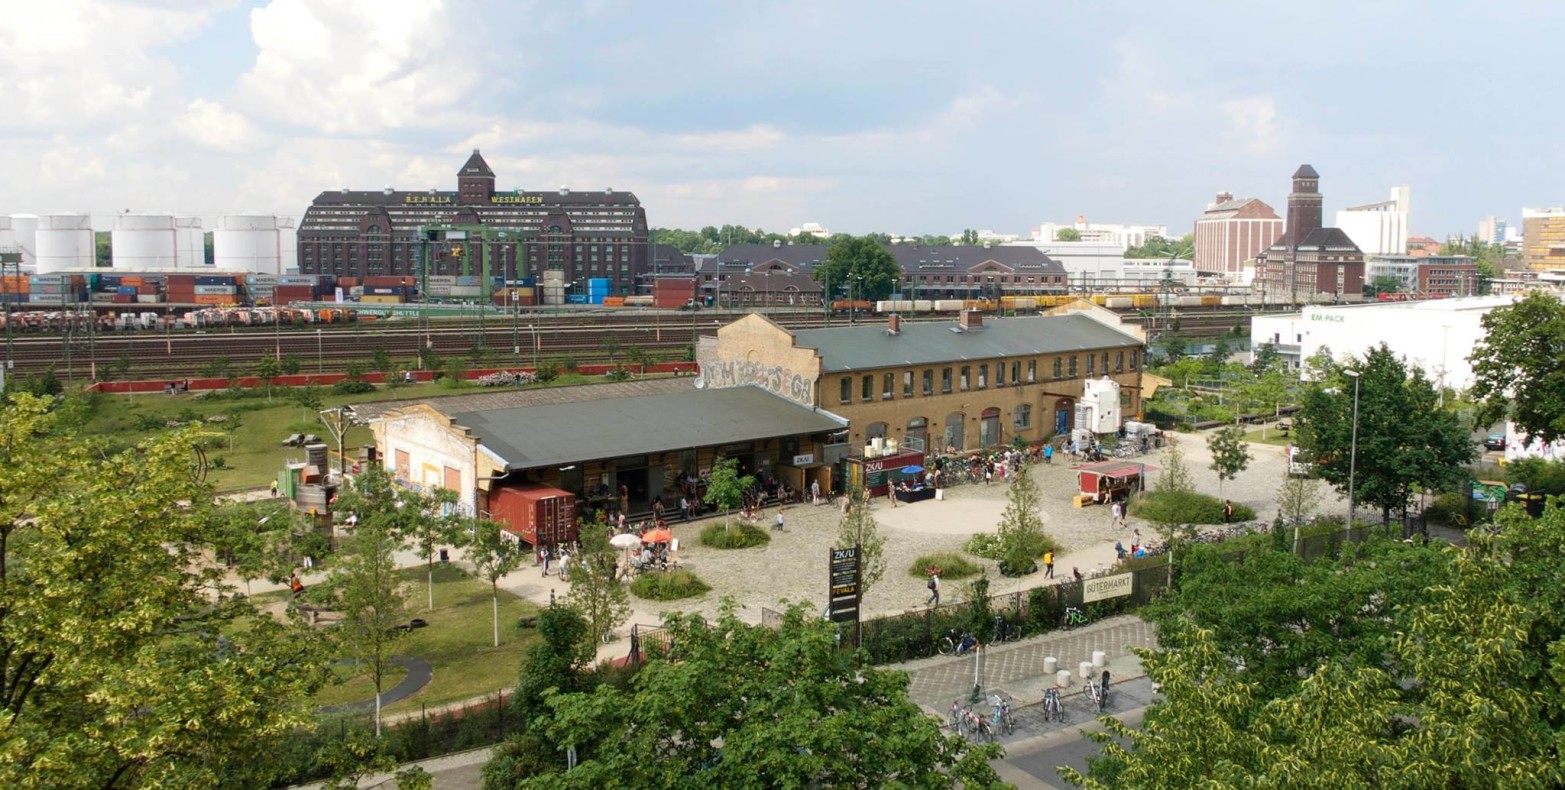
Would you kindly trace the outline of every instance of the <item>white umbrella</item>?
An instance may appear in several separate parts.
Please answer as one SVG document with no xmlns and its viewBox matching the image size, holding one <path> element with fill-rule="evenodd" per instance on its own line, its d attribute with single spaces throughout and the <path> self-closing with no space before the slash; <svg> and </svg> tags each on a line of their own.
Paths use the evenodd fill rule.
<svg viewBox="0 0 1565 790">
<path fill-rule="evenodd" d="M 634 548 L 640 545 L 642 541 L 638 535 L 629 533 L 614 536 L 610 541 L 611 546 L 624 549 Z"/>
</svg>

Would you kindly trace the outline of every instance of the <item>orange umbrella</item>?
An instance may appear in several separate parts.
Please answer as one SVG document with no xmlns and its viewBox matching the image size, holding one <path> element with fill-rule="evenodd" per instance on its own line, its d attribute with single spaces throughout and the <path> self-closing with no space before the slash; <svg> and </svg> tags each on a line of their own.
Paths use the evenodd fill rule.
<svg viewBox="0 0 1565 790">
<path fill-rule="evenodd" d="M 665 528 L 655 528 L 642 533 L 642 541 L 648 543 L 663 543 L 670 542 L 672 538 L 671 531 Z"/>
</svg>

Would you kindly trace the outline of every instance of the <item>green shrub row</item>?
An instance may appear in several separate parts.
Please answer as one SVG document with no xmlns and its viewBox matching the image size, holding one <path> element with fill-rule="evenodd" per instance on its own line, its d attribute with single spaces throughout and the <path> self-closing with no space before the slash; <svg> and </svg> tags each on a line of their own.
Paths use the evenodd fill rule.
<svg viewBox="0 0 1565 790">
<path fill-rule="evenodd" d="M 925 576 L 931 568 L 937 569 L 942 580 L 955 580 L 975 576 L 983 570 L 979 565 L 961 554 L 947 551 L 919 556 L 910 566 L 908 570 L 909 575 L 917 577 Z"/>
<path fill-rule="evenodd" d="M 1223 501 L 1210 495 L 1184 491 L 1152 491 L 1144 494 L 1131 502 L 1129 514 L 1133 517 L 1160 523 L 1208 525 L 1223 523 Z M 1236 523 L 1255 520 L 1256 514 L 1252 508 L 1238 503 L 1233 503 L 1234 512 L 1231 520 Z"/>
<path fill-rule="evenodd" d="M 699 535 L 701 544 L 708 547 L 720 549 L 739 549 L 765 545 L 770 541 L 771 537 L 766 531 L 752 524 L 740 523 L 729 525 L 714 523 L 703 528 Z"/>
<path fill-rule="evenodd" d="M 707 592 L 712 588 L 692 572 L 687 570 L 676 570 L 669 572 L 650 572 L 642 574 L 633 580 L 630 586 L 631 592 L 639 598 L 662 601 L 676 600 L 698 596 Z"/>
</svg>

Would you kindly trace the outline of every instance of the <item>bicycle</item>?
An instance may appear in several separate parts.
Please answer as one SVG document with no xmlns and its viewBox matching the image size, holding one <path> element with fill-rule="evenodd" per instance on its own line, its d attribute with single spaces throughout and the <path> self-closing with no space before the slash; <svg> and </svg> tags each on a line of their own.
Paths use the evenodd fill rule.
<svg viewBox="0 0 1565 790">
<path fill-rule="evenodd" d="M 1106 710 L 1107 704 L 1108 692 L 1106 686 L 1095 681 L 1089 680 L 1086 685 L 1087 696 L 1095 703 L 1100 713 L 1102 713 Z"/>
<path fill-rule="evenodd" d="M 957 655 L 964 655 L 973 650 L 977 644 L 977 639 L 967 632 L 959 632 L 956 628 L 947 629 L 945 634 L 937 645 L 937 649 L 940 655 L 946 656 Z"/>
<path fill-rule="evenodd" d="M 1084 625 L 1089 622 L 1088 616 L 1084 611 L 1073 606 L 1067 606 L 1062 618 L 1062 627 L 1068 630 L 1079 625 Z"/>
<path fill-rule="evenodd" d="M 994 636 L 992 640 L 993 644 L 1020 640 L 1022 636 L 1022 628 L 1002 614 L 995 617 Z"/>
<path fill-rule="evenodd" d="M 994 711 L 993 720 L 995 730 L 1002 736 L 1008 736 L 1014 732 L 1014 721 L 1008 701 L 997 693 L 991 696 Z"/>
<path fill-rule="evenodd" d="M 987 719 L 981 714 L 968 710 L 966 714 L 968 720 L 967 725 L 967 735 L 976 740 L 994 741 L 995 737 L 994 731 Z"/>
<path fill-rule="evenodd" d="M 1064 723 L 1065 717 L 1059 687 L 1055 686 L 1045 691 L 1043 703 L 1045 721 L 1054 721 Z"/>
<path fill-rule="evenodd" d="M 962 707 L 958 701 L 953 701 L 948 713 L 952 729 L 955 734 L 965 737 L 966 709 Z"/>
</svg>

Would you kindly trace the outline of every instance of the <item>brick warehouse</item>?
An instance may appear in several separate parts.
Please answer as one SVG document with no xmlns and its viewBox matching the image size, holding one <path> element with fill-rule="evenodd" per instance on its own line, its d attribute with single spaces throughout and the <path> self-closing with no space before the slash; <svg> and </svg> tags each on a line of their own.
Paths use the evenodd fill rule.
<svg viewBox="0 0 1565 790">
<path fill-rule="evenodd" d="M 718 329 L 717 339 L 704 338 L 697 352 L 704 387 L 760 386 L 796 403 L 845 417 L 849 423 L 848 443 L 858 446 L 876 438 L 895 439 L 906 447 L 971 449 L 1011 444 L 1016 438 L 1035 444 L 1072 429 L 1076 402 L 1083 396 L 1086 380 L 1107 376 L 1121 384 L 1121 405 L 1129 415 L 1141 411 L 1144 338 L 1111 313 L 1088 304 L 1063 308 L 1051 315 L 984 320 L 977 312 L 966 313 L 960 321 L 904 322 L 893 316 L 881 325 L 790 331 L 755 313 Z"/>
<path fill-rule="evenodd" d="M 421 256 L 427 254 L 429 275 L 473 275 L 480 239 L 426 241 L 418 233 L 426 227 L 479 226 L 496 232 L 487 249 L 491 276 L 542 278 L 545 270 L 561 270 L 566 283 L 583 283 L 590 278 L 608 278 L 616 295 L 634 294 L 637 278 L 650 269 L 647 221 L 644 210 L 633 193 L 612 190 L 574 191 L 564 187 L 554 191 L 497 190 L 495 175 L 476 148 L 457 174 L 457 191 L 344 190 L 320 193 L 306 211 L 297 235 L 300 273 L 355 277 L 420 274 Z"/>
</svg>

